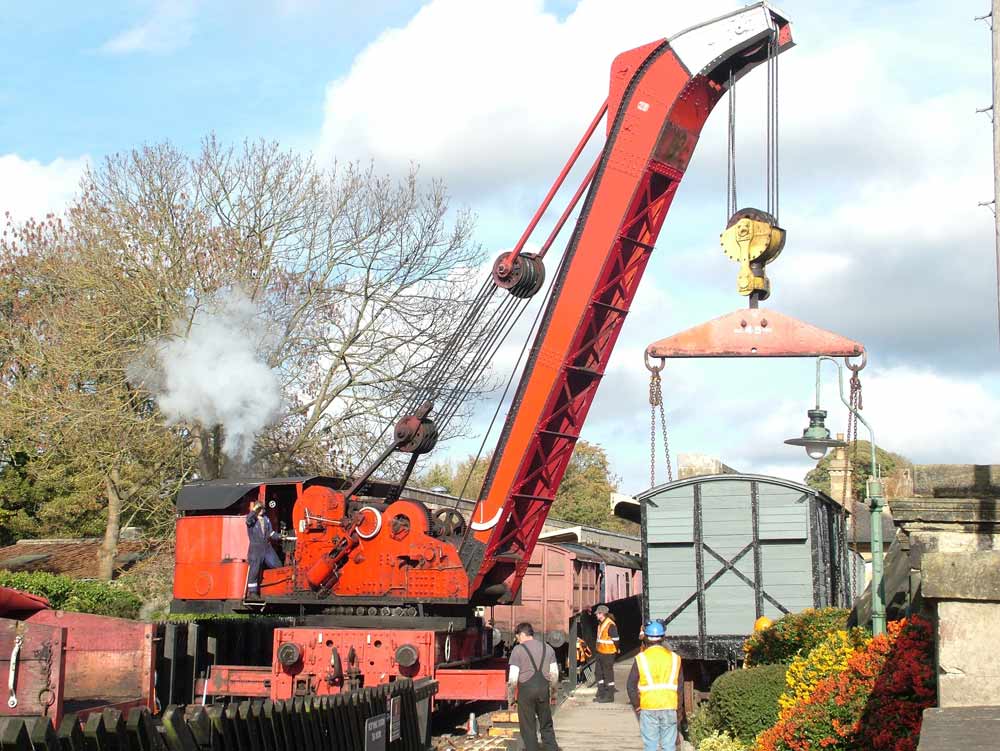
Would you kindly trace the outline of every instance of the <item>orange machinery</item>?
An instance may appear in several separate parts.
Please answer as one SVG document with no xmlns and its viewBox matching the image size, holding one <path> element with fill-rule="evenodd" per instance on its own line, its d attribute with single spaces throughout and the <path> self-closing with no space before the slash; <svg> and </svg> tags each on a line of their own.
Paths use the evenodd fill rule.
<svg viewBox="0 0 1000 751">
<path fill-rule="evenodd" d="M 299 626 L 276 631 L 273 665 L 250 669 L 216 667 L 202 688 L 217 694 L 285 696 L 339 691 L 342 686 L 384 682 L 400 675 L 434 675 L 442 685 L 437 698 L 503 698 L 503 667 L 489 662 L 490 648 L 472 606 L 513 602 L 644 270 L 707 117 L 731 83 L 792 45 L 789 22 L 763 2 L 621 54 L 612 62 L 609 96 L 515 248 L 499 257 L 474 309 L 456 332 L 455 346 L 442 355 L 381 457 L 353 482 L 322 477 L 193 484 L 179 498 L 174 610 L 188 612 L 243 610 L 247 547 L 242 517 L 256 500 L 265 501 L 274 529 L 283 529 L 284 566 L 264 572 L 260 589 L 264 610 L 298 616 Z M 466 374 L 488 359 L 489 350 L 475 346 L 465 353 L 459 334 L 472 331 L 493 294 L 502 299 L 497 315 L 542 290 L 545 274 L 543 257 L 576 204 L 585 194 L 577 223 L 550 287 L 527 360 L 478 503 L 469 520 L 449 509 L 433 517 L 421 503 L 399 498 L 418 456 L 433 450 L 440 422 L 454 414 L 454 395 L 433 392 L 454 363 L 467 362 Z M 606 112 L 606 144 L 538 254 L 520 251 Z M 374 473 L 394 451 L 411 455 L 405 474 L 394 484 L 373 481 Z"/>
</svg>

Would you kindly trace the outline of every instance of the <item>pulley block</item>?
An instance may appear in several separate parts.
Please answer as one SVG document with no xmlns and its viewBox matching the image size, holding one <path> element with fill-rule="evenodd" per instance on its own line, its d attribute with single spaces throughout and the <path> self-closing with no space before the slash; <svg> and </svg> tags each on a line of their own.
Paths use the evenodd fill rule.
<svg viewBox="0 0 1000 751">
<path fill-rule="evenodd" d="M 409 453 L 420 454 L 428 453 L 435 447 L 438 437 L 437 427 L 431 419 L 417 415 L 410 415 L 400 419 L 395 428 L 395 438 L 398 450 Z"/>
<path fill-rule="evenodd" d="M 770 282 L 764 271 L 764 267 L 779 255 L 784 246 L 786 233 L 784 229 L 780 228 L 772 215 L 758 209 L 746 208 L 734 213 L 720 237 L 721 244 L 727 256 L 738 263 L 737 289 L 741 295 L 748 296 L 756 293 L 756 299 L 763 300 L 768 299 L 770 292 Z"/>
<path fill-rule="evenodd" d="M 510 262 L 510 253 L 502 253 L 495 262 L 492 273 L 495 282 L 497 286 L 507 290 L 515 297 L 525 299 L 531 297 L 539 291 L 544 284 L 545 276 L 545 269 L 542 259 L 531 253 L 522 252 Z"/>
</svg>

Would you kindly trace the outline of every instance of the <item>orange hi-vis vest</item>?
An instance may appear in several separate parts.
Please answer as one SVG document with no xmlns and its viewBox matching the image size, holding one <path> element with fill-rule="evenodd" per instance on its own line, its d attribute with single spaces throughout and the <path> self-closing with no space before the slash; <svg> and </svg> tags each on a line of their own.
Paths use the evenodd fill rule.
<svg viewBox="0 0 1000 751">
<path fill-rule="evenodd" d="M 638 688 L 640 696 L 640 709 L 651 710 L 676 710 L 678 706 L 678 686 L 681 664 L 681 657 L 662 646 L 656 644 L 635 656 L 639 674 Z"/>
<path fill-rule="evenodd" d="M 614 622 L 610 617 L 605 617 L 605 619 L 599 624 L 596 645 L 598 653 L 607 654 L 614 654 L 618 652 L 617 647 L 610 635 L 610 630 Z"/>
</svg>

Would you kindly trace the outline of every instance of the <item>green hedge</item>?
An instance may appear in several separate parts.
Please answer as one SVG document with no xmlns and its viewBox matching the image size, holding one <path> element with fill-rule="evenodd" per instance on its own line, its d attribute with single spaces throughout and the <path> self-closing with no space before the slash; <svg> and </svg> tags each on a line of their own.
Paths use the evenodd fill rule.
<svg viewBox="0 0 1000 751">
<path fill-rule="evenodd" d="M 711 687 L 710 711 L 718 720 L 721 730 L 728 730 L 734 737 L 749 745 L 760 732 L 775 724 L 778 714 L 778 700 L 785 687 L 786 665 L 764 665 L 762 666 L 727 672 L 715 680 Z"/>
<path fill-rule="evenodd" d="M 136 596 L 113 585 L 103 582 L 78 580 L 67 576 L 42 572 L 12 572 L 0 569 L 0 585 L 45 597 L 54 609 L 133 619 L 137 618 L 142 603 Z"/>
<path fill-rule="evenodd" d="M 753 634 L 747 641 L 744 647 L 747 666 L 783 663 L 788 663 L 800 653 L 806 654 L 823 641 L 832 632 L 845 629 L 850 611 L 842 608 L 825 608 L 823 609 L 807 609 L 800 612 L 786 615 L 765 630 Z"/>
</svg>

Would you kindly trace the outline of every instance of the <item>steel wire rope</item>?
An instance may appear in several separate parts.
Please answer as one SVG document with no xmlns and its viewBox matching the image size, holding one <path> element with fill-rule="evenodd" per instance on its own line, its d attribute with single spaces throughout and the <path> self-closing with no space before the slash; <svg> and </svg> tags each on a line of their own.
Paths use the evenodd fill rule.
<svg viewBox="0 0 1000 751">
<path fill-rule="evenodd" d="M 470 390 L 467 382 L 471 373 L 476 367 L 477 358 L 481 357 L 502 334 L 511 309 L 515 307 L 520 300 L 510 297 L 494 309 L 482 333 L 467 351 L 450 374 L 448 385 L 440 384 L 437 394 L 448 393 L 436 411 L 436 420 L 440 428 L 445 420 L 445 416 L 455 407 L 455 402 L 461 392 Z"/>
<path fill-rule="evenodd" d="M 373 451 L 380 445 L 387 432 L 392 430 L 404 414 L 412 414 L 427 398 L 428 393 L 427 386 L 435 375 L 434 371 L 442 369 L 441 360 L 451 357 L 451 353 L 457 349 L 459 337 L 481 313 L 482 308 L 486 305 L 497 289 L 490 276 L 483 284 L 462 321 L 450 338 L 444 350 L 418 384 L 414 395 L 410 400 L 403 403 L 394 416 L 382 429 L 378 435 L 370 444 L 362 457 L 352 469 L 352 473 L 359 467 L 364 466 Z"/>
<path fill-rule="evenodd" d="M 408 406 L 409 410 L 413 411 L 431 395 L 434 382 L 444 382 L 450 374 L 448 370 L 456 359 L 460 346 L 474 329 L 497 289 L 491 276 L 484 283 L 479 292 L 453 333 L 444 349 L 420 381 Z"/>
<path fill-rule="evenodd" d="M 457 397 L 454 405 L 444 417 L 445 424 L 449 426 L 460 408 L 465 402 L 475 384 L 477 383 L 488 366 L 492 363 L 493 359 L 506 340 L 506 335 L 496 341 L 488 355 L 482 357 L 482 363 L 477 372 L 468 379 L 465 389 Z M 514 327 L 527 307 L 521 307 L 515 314 L 512 309 L 513 320 L 511 324 L 511 330 Z"/>
<path fill-rule="evenodd" d="M 516 324 L 527 305 L 518 305 L 523 301 L 512 297 L 505 309 L 501 308 L 502 316 L 497 336 L 491 339 L 484 339 L 479 348 L 469 360 L 469 366 L 450 398 L 443 406 L 438 418 L 446 425 L 448 424 L 465 401 Z"/>
<path fill-rule="evenodd" d="M 736 103 L 736 81 L 732 69 L 729 74 L 728 101 L 727 169 L 726 214 L 725 221 L 726 225 L 736 211 L 737 200 L 736 177 L 736 156 L 735 133 Z"/>
<path fill-rule="evenodd" d="M 778 222 L 779 209 L 778 138 L 778 50 L 777 31 L 767 46 L 766 85 L 765 187 L 767 212 Z"/>
<path fill-rule="evenodd" d="M 467 474 L 465 481 L 455 503 L 455 509 L 464 495 L 472 476 L 481 458 L 483 451 L 502 408 L 513 381 L 518 372 L 529 345 L 534 341 L 542 314 L 548 307 L 553 292 L 555 280 L 561 275 L 562 269 L 567 260 L 564 252 L 556 271 L 549 280 L 548 288 L 540 306 L 536 312 L 535 317 L 512 369 L 506 385 L 495 409 L 489 424 L 483 436 L 480 446 Z M 479 495 L 483 494 L 481 489 Z"/>
</svg>

